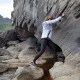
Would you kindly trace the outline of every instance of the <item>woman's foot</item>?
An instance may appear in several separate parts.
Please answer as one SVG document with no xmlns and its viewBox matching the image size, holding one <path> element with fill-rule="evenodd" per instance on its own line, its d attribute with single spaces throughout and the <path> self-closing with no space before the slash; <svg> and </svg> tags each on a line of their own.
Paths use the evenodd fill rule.
<svg viewBox="0 0 80 80">
<path fill-rule="evenodd" d="M 31 62 L 31 66 L 32 65 L 37 67 L 37 64 L 35 62 Z"/>
</svg>

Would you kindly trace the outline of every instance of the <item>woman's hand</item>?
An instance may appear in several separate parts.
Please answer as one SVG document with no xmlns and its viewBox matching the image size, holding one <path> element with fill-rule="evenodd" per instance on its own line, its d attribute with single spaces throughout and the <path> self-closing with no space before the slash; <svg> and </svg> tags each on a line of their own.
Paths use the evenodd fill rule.
<svg viewBox="0 0 80 80">
<path fill-rule="evenodd" d="M 65 15 L 63 12 L 61 16 L 64 17 Z"/>
</svg>

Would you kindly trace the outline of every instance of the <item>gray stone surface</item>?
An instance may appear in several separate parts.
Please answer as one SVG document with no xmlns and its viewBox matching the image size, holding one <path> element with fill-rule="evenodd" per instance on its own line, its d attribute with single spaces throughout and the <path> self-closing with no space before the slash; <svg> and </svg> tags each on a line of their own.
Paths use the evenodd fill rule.
<svg viewBox="0 0 80 80">
<path fill-rule="evenodd" d="M 10 52 L 8 50 L 0 48 L 0 62 L 2 62 L 4 60 L 11 59 L 12 57 L 10 54 Z"/>
<path fill-rule="evenodd" d="M 18 37 L 17 32 L 16 33 L 15 29 L 11 29 L 13 30 L 4 31 L 0 33 L 0 48 L 4 47 L 4 46 L 8 47 L 9 45 L 10 44 L 6 44 L 10 41 L 14 41 L 18 40 L 18 42 L 21 41 Z"/>
<path fill-rule="evenodd" d="M 61 47 L 66 58 L 66 59 L 64 64 L 65 65 L 56 67 L 56 69 L 54 68 L 55 64 L 53 67 L 53 71 L 56 71 L 54 72 L 52 72 L 52 74 L 51 73 L 53 79 L 55 80 L 57 79 L 58 80 L 67 79 L 67 80 L 69 79 L 70 80 L 70 79 L 76 80 L 78 75 L 80 75 L 76 73 L 75 79 L 72 79 L 75 77 L 73 76 L 69 77 L 68 76 L 72 75 L 75 75 L 72 73 L 75 73 L 75 70 L 71 70 L 75 68 L 79 70 L 77 71 L 80 71 L 80 0 L 57 0 L 59 1 L 54 4 L 54 1 L 58 1 L 56 0 L 26 0 L 14 0 L 14 10 L 12 14 L 13 23 L 16 28 L 17 33 L 18 32 L 20 39 L 24 40 L 28 38 L 29 37 L 33 37 L 35 32 L 37 33 L 35 34 L 38 39 L 40 39 L 41 31 L 41 22 L 45 19 L 43 18 L 47 15 L 59 16 L 58 15 L 64 8 L 66 4 L 67 6 L 65 10 L 64 13 L 65 13 L 65 17 L 62 21 L 62 22 L 57 23 L 55 27 L 53 29 L 53 33 L 52 40 Z M 53 73 L 54 74 L 56 72 L 58 72 L 55 75 L 54 77 Z M 65 77 L 60 77 L 62 76 L 67 76 L 67 77 L 67 78 Z M 69 1 L 68 5 L 67 5 L 67 1 Z M 60 71 L 62 71 L 62 74 L 60 74 Z M 58 77 L 55 78 L 55 79 L 53 78 L 56 76 Z M 63 71 L 61 70 L 65 69 L 65 71 Z M 67 65 L 68 67 L 63 66 Z M 23 46 L 22 48 L 24 48 Z M 77 79 L 79 80 L 79 78 Z M 58 76 L 57 75 L 58 75 L 60 76 Z"/>
<path fill-rule="evenodd" d="M 42 77 L 44 73 L 42 69 L 38 67 L 33 66 L 30 66 L 26 67 L 20 67 L 16 70 L 15 77 L 15 78 L 11 80 L 31 80 L 38 79 Z"/>
<path fill-rule="evenodd" d="M 9 71 L 4 72 L 6 73 L 0 74 L 0 80 L 12 80 L 13 76 L 14 78 L 15 69 L 13 69 Z"/>
<path fill-rule="evenodd" d="M 63 64 L 59 62 L 57 63 L 54 64 L 56 65 L 52 66 L 54 67 L 49 70 L 52 78 L 55 80 L 56 80 L 56 78 L 64 76 L 66 76 L 66 77 L 74 74 L 78 74 L 80 71 L 79 72 L 80 69 L 66 64 Z"/>
<path fill-rule="evenodd" d="M 2 73 L 8 70 L 8 65 L 6 64 L 0 63 L 0 73 Z"/>
</svg>

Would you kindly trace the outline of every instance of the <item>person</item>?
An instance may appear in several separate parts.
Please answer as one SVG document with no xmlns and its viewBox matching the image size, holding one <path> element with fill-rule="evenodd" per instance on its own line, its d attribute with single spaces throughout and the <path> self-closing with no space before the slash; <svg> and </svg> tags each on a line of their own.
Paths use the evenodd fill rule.
<svg viewBox="0 0 80 80">
<path fill-rule="evenodd" d="M 40 51 L 35 57 L 33 60 L 32 64 L 36 66 L 37 64 L 36 65 L 36 60 L 43 54 L 46 48 L 47 45 L 50 49 L 54 51 L 55 61 L 57 61 L 57 56 L 55 48 L 55 46 L 56 48 L 55 43 L 53 43 L 51 39 L 52 33 L 52 29 L 53 25 L 51 25 L 59 21 L 64 17 L 64 12 L 62 15 L 57 18 L 53 19 L 55 18 L 52 16 L 47 16 L 44 20 L 42 24 L 42 28 L 43 28 L 42 32 L 41 41 L 41 47 Z"/>
</svg>

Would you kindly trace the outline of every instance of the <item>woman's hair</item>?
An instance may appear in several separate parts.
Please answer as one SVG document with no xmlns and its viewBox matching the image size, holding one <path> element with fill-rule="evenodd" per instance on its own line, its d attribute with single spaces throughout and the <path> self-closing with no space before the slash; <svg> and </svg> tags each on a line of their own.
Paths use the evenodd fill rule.
<svg viewBox="0 0 80 80">
<path fill-rule="evenodd" d="M 44 21 L 45 19 L 45 21 L 54 19 L 54 17 L 52 16 L 48 16 L 46 17 L 45 17 Z"/>
</svg>

